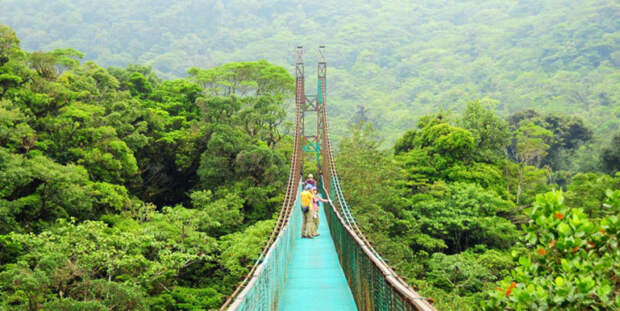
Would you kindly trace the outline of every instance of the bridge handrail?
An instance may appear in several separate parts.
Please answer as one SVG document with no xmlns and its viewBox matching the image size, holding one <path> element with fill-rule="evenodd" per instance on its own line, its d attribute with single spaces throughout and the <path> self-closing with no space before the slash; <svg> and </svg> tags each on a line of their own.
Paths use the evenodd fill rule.
<svg viewBox="0 0 620 311">
<path fill-rule="evenodd" d="M 323 144 L 322 148 L 323 162 L 321 180 L 324 193 L 331 199 L 333 196 L 330 190 L 333 186 L 335 196 L 337 200 L 329 204 L 340 222 L 348 233 L 371 261 L 382 273 L 388 285 L 408 301 L 415 310 L 426 311 L 435 311 L 435 308 L 428 302 L 426 298 L 421 296 L 412 288 L 388 265 L 374 248 L 357 224 L 343 194 L 335 165 L 331 142 L 329 135 L 329 124 L 327 120 L 327 113 L 324 105 L 319 117 L 322 118 L 323 126 L 322 138 Z M 358 294 L 354 292 L 354 297 L 358 305 L 358 309 L 369 309 Z M 319 78 L 319 95 L 324 97 L 325 87 L 325 81 Z M 355 291 L 352 282 L 352 277 L 346 273 L 346 268 L 345 273 L 352 291 Z M 339 252 L 339 258 L 344 269 L 343 252 L 336 247 Z M 326 189 L 326 184 L 324 179 L 327 175 L 329 179 L 327 184 L 330 189 Z M 333 203 L 338 202 L 340 211 Z"/>
<path fill-rule="evenodd" d="M 330 208 L 326 209 L 327 219 L 341 264 L 359 310 L 404 310 L 435 311 L 434 307 L 398 276 L 376 251 L 357 224 L 343 194 L 334 161 L 329 135 L 325 104 L 325 64 L 324 57 L 319 64 L 319 95 L 320 100 L 319 121 L 323 123 L 319 135 L 321 139 L 321 185 L 324 192 L 330 199 L 335 196 L 336 200 L 329 204 Z M 285 280 L 286 268 L 278 267 L 278 262 L 283 260 L 282 255 L 292 248 L 294 230 L 301 213 L 294 205 L 299 203 L 296 199 L 300 187 L 301 169 L 303 158 L 301 129 L 303 125 L 301 113 L 305 104 L 303 69 L 303 54 L 298 52 L 296 74 L 296 100 L 297 110 L 294 147 L 292 156 L 288 182 L 284 201 L 272 233 L 263 250 L 245 278 L 225 303 L 220 310 L 272 310 L 277 308 L 277 292 Z M 278 275 L 280 279 L 275 281 L 269 279 L 269 273 Z M 288 243 L 283 243 L 282 235 L 288 234 Z M 360 262 L 369 270 L 361 271 Z M 288 226 L 293 216 L 293 225 Z M 353 265 L 345 265 L 347 260 Z M 360 281 L 363 272 L 365 278 Z M 342 249 L 348 247 L 348 252 Z M 265 289 L 270 292 L 264 294 Z"/>
<path fill-rule="evenodd" d="M 296 112 L 296 121 L 294 145 L 291 161 L 288 181 L 284 200 L 277 219 L 271 234 L 269 238 L 263 247 L 260 256 L 256 260 L 246 276 L 221 307 L 219 311 L 230 310 L 235 310 L 246 293 L 244 289 L 249 287 L 261 272 L 259 268 L 270 251 L 288 226 L 294 206 L 298 191 L 301 178 L 301 162 L 303 158 L 301 131 L 300 122 L 301 124 L 301 102 L 298 97 L 296 103 L 297 107 Z M 303 82 L 301 86 L 301 92 L 303 93 Z M 296 83 L 299 89 L 301 83 Z M 296 90 L 298 94 L 300 90 Z"/>
<path fill-rule="evenodd" d="M 365 237 L 361 238 L 357 232 L 360 229 L 354 230 L 348 223 L 337 206 L 332 201 L 329 205 L 331 209 L 343 227 L 365 255 L 369 258 L 372 263 L 382 274 L 387 284 L 395 290 L 398 295 L 405 298 L 414 309 L 404 307 L 403 310 L 435 311 L 435 309 L 425 298 L 421 296 L 396 274 L 378 254 L 374 248 Z M 354 292 L 354 296 L 358 305 L 358 309 L 363 310 L 373 310 L 378 308 L 368 308 L 372 306 L 368 305 L 363 308 L 365 304 L 360 302 L 361 298 Z M 355 291 L 351 283 L 350 276 L 346 272 L 346 268 L 344 270 L 353 292 Z M 344 267 L 343 254 L 339 254 L 339 259 Z M 322 191 L 327 194 L 330 193 L 324 186 Z M 336 234 L 332 235 L 336 238 Z M 328 195 L 329 199 L 332 196 Z"/>
</svg>

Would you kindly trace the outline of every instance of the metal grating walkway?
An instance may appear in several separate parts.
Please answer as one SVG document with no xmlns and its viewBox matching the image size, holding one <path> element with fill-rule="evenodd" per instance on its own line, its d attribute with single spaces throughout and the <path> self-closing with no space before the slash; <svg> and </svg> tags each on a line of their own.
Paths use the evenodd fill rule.
<svg viewBox="0 0 620 311">
<path fill-rule="evenodd" d="M 357 310 L 354 299 L 338 259 L 338 256 L 331 237 L 322 203 L 320 210 L 321 218 L 321 223 L 319 227 L 319 237 L 312 239 L 303 239 L 298 235 L 295 241 L 291 257 L 287 269 L 287 278 L 284 284 L 284 289 L 280 297 L 278 310 L 287 311 L 319 310 L 324 311 L 332 310 L 337 311 Z"/>
</svg>

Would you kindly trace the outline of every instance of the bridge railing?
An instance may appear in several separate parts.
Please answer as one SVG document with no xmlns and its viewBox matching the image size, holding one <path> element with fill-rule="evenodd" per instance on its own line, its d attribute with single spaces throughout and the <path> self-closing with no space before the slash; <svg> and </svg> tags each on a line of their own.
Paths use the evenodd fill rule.
<svg viewBox="0 0 620 311">
<path fill-rule="evenodd" d="M 412 310 L 431 311 L 435 310 L 425 298 L 420 296 L 389 267 L 374 249 L 357 224 L 342 192 L 334 163 L 329 136 L 325 106 L 326 63 L 320 49 L 318 98 L 320 98 L 318 136 L 320 140 L 321 161 L 320 166 L 323 193 L 334 201 L 325 210 L 330 230 L 340 262 L 359 310 L 407 311 Z M 271 236 L 265 245 L 263 253 L 250 270 L 247 276 L 222 307 L 221 310 L 277 310 L 278 304 L 277 299 L 286 279 L 286 270 L 296 236 L 299 232 L 301 218 L 298 194 L 300 189 L 301 165 L 303 160 L 301 127 L 303 123 L 300 112 L 305 104 L 303 54 L 298 46 L 296 74 L 296 124 L 294 148 L 285 198 L 278 218 Z"/>
<path fill-rule="evenodd" d="M 284 286 L 287 274 L 287 267 L 294 245 L 294 240 L 301 234 L 300 230 L 301 214 L 300 200 L 296 199 L 289 217 L 288 225 L 282 229 L 276 239 L 273 243 L 242 291 L 230 306 L 228 310 L 236 310 L 240 311 L 253 310 L 278 310 L 278 298 Z M 297 188 L 299 193 L 301 185 Z"/>
<path fill-rule="evenodd" d="M 271 234 L 263 247 L 262 253 L 250 269 L 246 276 L 222 306 L 219 311 L 230 310 L 277 310 L 278 303 L 277 299 L 286 279 L 286 270 L 296 236 L 295 234 L 301 234 L 299 223 L 301 219 L 298 197 L 300 191 L 301 167 L 303 161 L 302 140 L 302 107 L 305 103 L 304 90 L 303 63 L 303 55 L 298 53 L 297 57 L 296 90 L 296 115 L 294 143 L 287 186 L 283 203 Z"/>
<path fill-rule="evenodd" d="M 411 311 L 409 310 L 434 311 L 434 307 L 397 276 L 394 272 L 381 258 L 368 241 L 355 230 L 351 224 L 354 219 L 344 199 L 337 177 L 332 176 L 329 191 L 323 186 L 323 193 L 333 200 L 329 208 L 325 209 L 328 224 L 342 268 L 346 277 L 359 310 Z"/>
<path fill-rule="evenodd" d="M 331 146 L 325 101 L 326 95 L 325 67 L 319 76 L 318 91 L 318 97 L 322 99 L 323 104 L 319 113 L 319 117 L 323 126 L 319 134 L 321 143 L 321 181 L 324 194 L 329 196 L 332 201 L 331 208 L 326 208 L 327 220 L 341 264 L 359 310 L 406 310 L 435 311 L 434 307 L 423 297 L 421 296 L 394 272 L 374 249 L 357 224 L 343 194 L 334 161 L 333 150 Z"/>
</svg>

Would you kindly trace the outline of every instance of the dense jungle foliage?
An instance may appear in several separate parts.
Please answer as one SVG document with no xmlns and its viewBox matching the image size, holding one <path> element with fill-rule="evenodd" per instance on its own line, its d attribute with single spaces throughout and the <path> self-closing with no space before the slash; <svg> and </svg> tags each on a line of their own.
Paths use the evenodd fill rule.
<svg viewBox="0 0 620 311">
<path fill-rule="evenodd" d="M 375 129 L 366 122 L 352 127 L 351 134 L 341 141 L 337 163 L 344 191 L 357 219 L 375 247 L 394 269 L 425 296 L 433 299 L 438 310 L 614 310 L 620 307 L 620 250 L 617 245 L 620 226 L 620 173 L 616 164 L 606 168 L 609 174 L 599 171 L 583 173 L 559 172 L 552 168 L 566 161 L 571 162 L 575 157 L 563 158 L 590 138 L 591 132 L 579 118 L 553 114 L 545 115 L 530 110 L 513 114 L 505 121 L 480 102 L 469 102 L 461 115 L 442 112 L 421 117 L 415 127 L 398 139 L 392 151 L 384 151 Z M 618 151 L 618 144 L 613 144 L 604 152 Z"/>
<path fill-rule="evenodd" d="M 137 66 L 103 68 L 91 61 L 80 62 L 81 53 L 71 49 L 28 53 L 20 49 L 18 38 L 10 28 L 0 25 L 0 310 L 204 310 L 218 307 L 231 292 L 257 257 L 273 226 L 273 217 L 279 209 L 287 176 L 292 139 L 280 131 L 285 115 L 284 100 L 292 94 L 293 78 L 286 70 L 264 61 L 229 64 L 206 70 L 194 69 L 192 78 L 163 81 L 149 67 Z"/>
<path fill-rule="evenodd" d="M 433 113 L 440 108 L 462 110 L 466 102 L 487 97 L 497 101 L 495 109 L 503 118 L 517 111 L 533 108 L 545 112 L 562 112 L 581 115 L 597 134 L 611 135 L 619 129 L 620 73 L 619 29 L 620 9 L 618 2 L 613 0 L 576 1 L 570 0 L 427 0 L 405 1 L 371 0 L 328 0 L 322 1 L 266 0 L 259 1 L 219 0 L 167 1 L 163 0 L 105 1 L 75 0 L 1 0 L 0 5 L 0 21 L 14 28 L 28 50 L 49 50 L 71 47 L 84 52 L 86 60 L 95 60 L 103 66 L 124 66 L 135 63 L 152 65 L 160 77 L 168 78 L 184 76 L 190 67 L 206 68 L 230 62 L 263 59 L 292 70 L 294 46 L 301 44 L 306 47 L 307 75 L 314 75 L 317 45 L 327 45 L 329 99 L 332 136 L 342 137 L 351 121 L 351 111 L 357 111 L 356 118 L 369 120 L 385 139 L 383 147 L 388 147 L 422 115 Z M 606 142 L 596 139 L 592 143 L 596 149 Z"/>
</svg>

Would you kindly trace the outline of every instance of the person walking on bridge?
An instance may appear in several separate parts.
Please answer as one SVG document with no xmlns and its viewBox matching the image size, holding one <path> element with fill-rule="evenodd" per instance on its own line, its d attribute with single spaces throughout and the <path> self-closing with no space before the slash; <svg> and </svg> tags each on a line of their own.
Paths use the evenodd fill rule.
<svg viewBox="0 0 620 311">
<path fill-rule="evenodd" d="M 312 222 L 310 225 L 310 237 L 313 238 L 319 236 L 318 229 L 320 222 L 320 206 L 319 201 L 324 203 L 330 200 L 323 199 L 318 192 L 316 187 L 313 187 L 312 190 L 313 195 L 312 204 Z"/>
<path fill-rule="evenodd" d="M 316 187 L 317 185 L 316 186 L 316 181 L 313 177 L 313 174 L 308 174 L 308 178 L 305 182 L 306 187 L 307 185 L 311 185 L 312 187 Z"/>
<path fill-rule="evenodd" d="M 304 189 L 300 194 L 301 200 L 301 207 L 303 216 L 302 223 L 302 238 L 307 238 L 311 237 L 310 234 L 310 228 L 312 221 L 312 213 L 311 211 L 313 198 L 313 194 L 310 190 L 314 187 L 311 185 L 306 185 Z"/>
</svg>

